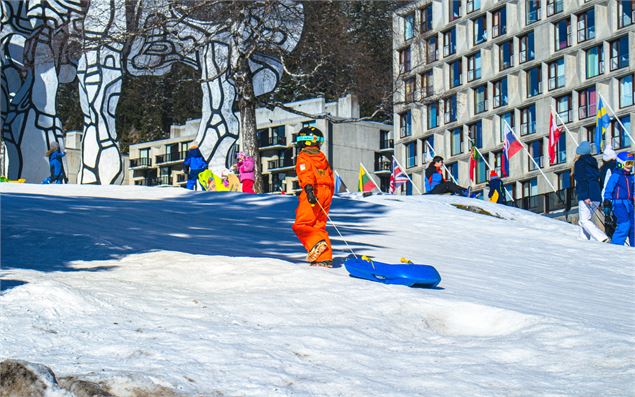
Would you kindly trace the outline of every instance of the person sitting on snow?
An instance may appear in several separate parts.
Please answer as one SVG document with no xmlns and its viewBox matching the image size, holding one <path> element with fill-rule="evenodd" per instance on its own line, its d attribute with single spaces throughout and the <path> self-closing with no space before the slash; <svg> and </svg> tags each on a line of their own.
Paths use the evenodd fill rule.
<svg viewBox="0 0 635 397">
<path fill-rule="evenodd" d="M 505 204 L 506 202 L 505 194 L 502 181 L 496 172 L 493 169 L 490 173 L 490 179 L 488 183 L 489 189 L 489 193 L 488 195 L 489 201 L 496 203 Z"/>
<path fill-rule="evenodd" d="M 302 192 L 298 195 L 299 200 L 296 212 L 296 218 L 292 228 L 295 233 L 307 251 L 307 260 L 313 266 L 332 267 L 332 251 L 330 239 L 326 230 L 327 216 L 334 192 L 334 182 L 333 173 L 326 157 L 320 150 L 320 146 L 324 141 L 323 133 L 315 127 L 303 127 L 298 134 L 296 144 L 301 149 L 296 160 L 296 171 Z"/>
<path fill-rule="evenodd" d="M 65 180 L 65 174 L 63 166 L 62 159 L 65 155 L 65 153 L 61 151 L 59 144 L 56 142 L 52 142 L 49 149 L 46 153 L 49 160 L 50 170 L 50 177 L 48 177 L 41 183 L 48 184 L 62 184 Z"/>
<path fill-rule="evenodd" d="M 465 196 L 468 196 L 469 193 L 467 189 L 461 187 L 450 181 L 446 181 L 443 172 L 443 163 L 444 159 L 440 156 L 435 156 L 425 171 L 425 184 L 426 194 L 443 194 L 448 193 L 457 194 Z"/>
<path fill-rule="evenodd" d="M 188 151 L 185 159 L 183 164 L 184 166 L 184 170 L 188 175 L 187 183 L 186 184 L 186 188 L 190 190 L 195 190 L 198 179 L 198 175 L 205 170 L 208 166 L 207 162 L 205 161 L 201 152 L 197 145 L 192 145 Z"/>
<path fill-rule="evenodd" d="M 635 179 L 632 173 L 635 154 L 626 152 L 621 152 L 617 157 L 617 166 L 614 170 L 606 186 L 604 194 L 604 207 L 612 209 L 613 213 L 617 219 L 617 225 L 613 234 L 611 244 L 624 245 L 627 236 L 631 247 L 635 247 L 635 213 L 634 209 L 635 193 Z"/>
</svg>

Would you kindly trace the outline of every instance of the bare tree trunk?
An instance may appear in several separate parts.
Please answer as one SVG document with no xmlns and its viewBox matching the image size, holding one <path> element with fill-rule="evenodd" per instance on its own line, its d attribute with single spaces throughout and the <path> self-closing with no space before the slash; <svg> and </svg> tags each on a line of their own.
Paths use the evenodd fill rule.
<svg viewBox="0 0 635 397">
<path fill-rule="evenodd" d="M 238 69 L 235 74 L 235 81 L 238 94 L 238 107 L 240 115 L 240 133 L 242 145 L 242 151 L 254 158 L 255 173 L 254 190 L 258 193 L 263 193 L 262 169 L 261 165 L 259 149 L 259 143 L 257 137 L 256 110 L 256 97 L 254 93 L 253 82 L 253 78 L 247 57 L 242 57 L 238 62 Z"/>
</svg>

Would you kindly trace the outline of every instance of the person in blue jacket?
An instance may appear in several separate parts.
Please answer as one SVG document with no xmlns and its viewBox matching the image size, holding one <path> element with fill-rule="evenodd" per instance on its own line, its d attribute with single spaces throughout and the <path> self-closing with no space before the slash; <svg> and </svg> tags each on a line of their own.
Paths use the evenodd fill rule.
<svg viewBox="0 0 635 397">
<path fill-rule="evenodd" d="M 198 179 L 198 175 L 208 167 L 208 165 L 203 156 L 200 150 L 197 145 L 192 145 L 188 151 L 186 157 L 184 161 L 184 171 L 188 174 L 188 178 L 186 184 L 186 188 L 190 190 L 195 190 Z"/>
<path fill-rule="evenodd" d="M 630 246 L 635 248 L 635 213 L 634 209 L 635 199 L 635 178 L 632 173 L 635 154 L 626 152 L 618 153 L 617 160 L 617 165 L 610 177 L 604 193 L 604 204 L 605 208 L 611 208 L 617 220 L 617 225 L 613 234 L 611 244 L 624 245 L 628 236 Z"/>
<path fill-rule="evenodd" d="M 606 234 L 594 224 L 592 220 L 593 216 L 598 209 L 602 199 L 601 195 L 600 176 L 597 160 L 591 154 L 591 147 L 588 141 L 582 141 L 576 150 L 578 157 L 574 165 L 574 176 L 579 203 L 579 224 L 583 236 L 587 239 L 594 239 L 598 241 L 607 242 L 609 240 Z"/>
<path fill-rule="evenodd" d="M 63 166 L 62 159 L 65 155 L 61 150 L 58 143 L 54 142 L 50 144 L 50 149 L 46 153 L 49 161 L 50 171 L 50 177 L 44 179 L 43 184 L 62 184 L 66 178 Z"/>
<path fill-rule="evenodd" d="M 449 193 L 467 196 L 469 193 L 467 189 L 461 187 L 450 181 L 446 181 L 443 172 L 443 163 L 444 159 L 440 156 L 435 156 L 425 171 L 425 186 L 426 194 L 442 194 Z"/>
<path fill-rule="evenodd" d="M 506 198 L 502 180 L 501 180 L 496 171 L 492 170 L 490 173 L 490 179 L 488 183 L 489 189 L 489 193 L 488 195 L 489 201 L 501 204 L 506 204 Z"/>
</svg>

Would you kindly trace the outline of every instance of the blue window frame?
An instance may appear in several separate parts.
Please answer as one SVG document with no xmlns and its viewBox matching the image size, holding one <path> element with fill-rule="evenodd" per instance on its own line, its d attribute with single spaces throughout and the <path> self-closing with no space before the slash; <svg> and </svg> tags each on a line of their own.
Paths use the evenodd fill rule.
<svg viewBox="0 0 635 397">
<path fill-rule="evenodd" d="M 476 183 L 478 184 L 483 183 L 487 181 L 487 169 L 488 169 L 484 158 L 480 156 L 477 156 L 476 171 Z M 483 156 L 487 156 L 487 154 L 483 154 Z"/>
<path fill-rule="evenodd" d="M 468 130 L 471 143 L 480 149 L 483 147 L 482 136 L 482 123 L 483 122 L 479 121 L 475 123 L 468 126 Z"/>
<path fill-rule="evenodd" d="M 412 120 L 411 113 L 412 112 L 408 111 L 406 112 L 401 114 L 400 117 L 400 137 L 407 137 L 412 135 Z"/>
<path fill-rule="evenodd" d="M 611 71 L 615 70 L 629 66 L 629 39 L 628 35 L 626 35 L 611 42 L 610 47 L 611 54 L 610 67 Z"/>
<path fill-rule="evenodd" d="M 526 71 L 527 77 L 527 97 L 532 97 L 538 95 L 542 93 L 541 68 L 540 64 L 538 66 L 531 68 Z"/>
<path fill-rule="evenodd" d="M 492 37 L 497 37 L 506 33 L 506 7 L 501 8 L 492 12 Z"/>
<path fill-rule="evenodd" d="M 616 120 L 612 120 L 612 137 L 613 145 L 615 149 L 629 148 L 632 143 L 630 137 L 626 133 L 622 127 Z M 619 118 L 619 119 L 626 129 L 630 132 L 631 130 L 631 120 L 630 115 L 626 115 Z"/>
<path fill-rule="evenodd" d="M 478 17 L 473 20 L 473 27 L 474 41 L 473 39 L 475 45 L 485 42 L 487 39 L 487 29 L 486 31 L 487 26 L 486 15 L 481 15 L 483 16 Z"/>
<path fill-rule="evenodd" d="M 469 13 L 477 10 L 480 9 L 481 5 L 481 4 L 480 0 L 467 0 L 467 13 Z"/>
<path fill-rule="evenodd" d="M 618 24 L 620 28 L 631 25 L 631 24 L 635 23 L 635 2 L 632 0 L 619 0 L 618 3 L 619 10 L 618 11 Z"/>
<path fill-rule="evenodd" d="M 480 50 L 474 54 L 467 57 L 468 65 L 468 81 L 472 81 L 481 78 L 481 59 Z"/>
<path fill-rule="evenodd" d="M 534 35 L 533 30 L 524 35 L 519 37 L 520 47 L 519 55 L 520 61 L 518 62 L 523 63 L 535 59 Z"/>
<path fill-rule="evenodd" d="M 455 163 L 446 164 L 446 167 L 454 179 L 458 181 L 459 179 L 459 168 L 458 163 L 455 162 Z"/>
<path fill-rule="evenodd" d="M 632 106 L 634 103 L 634 96 L 635 92 L 633 84 L 633 74 L 622 77 L 619 83 L 620 99 L 619 103 L 621 109 L 628 106 Z"/>
<path fill-rule="evenodd" d="M 417 164 L 416 142 L 417 141 L 413 141 L 413 142 L 407 144 L 406 147 L 406 158 L 407 168 L 411 168 L 416 166 Z"/>
<path fill-rule="evenodd" d="M 507 77 L 493 82 L 493 107 L 496 108 L 508 105 L 508 96 L 507 81 Z"/>
<path fill-rule="evenodd" d="M 509 111 L 499 115 L 499 126 L 500 142 L 504 142 L 505 121 L 513 130 L 514 128 L 514 111 Z"/>
<path fill-rule="evenodd" d="M 454 54 L 456 50 L 456 28 L 453 27 L 453 28 L 443 33 L 444 41 L 444 57 L 447 56 Z"/>
<path fill-rule="evenodd" d="M 556 162 L 557 164 L 561 164 L 566 163 L 566 153 L 567 155 L 566 146 L 566 134 L 562 133 L 564 134 L 561 134 L 557 144 L 556 153 Z"/>
<path fill-rule="evenodd" d="M 577 16 L 578 20 L 578 43 L 595 38 L 595 15 L 594 8 L 593 8 Z"/>
<path fill-rule="evenodd" d="M 603 45 L 598 45 L 600 46 L 593 47 L 586 50 L 586 79 L 592 78 L 600 74 L 604 73 L 603 50 Z"/>
<path fill-rule="evenodd" d="M 461 59 L 460 59 L 450 63 L 449 69 L 450 67 L 450 88 L 453 88 L 458 86 L 462 83 L 461 79 L 462 75 L 462 63 Z"/>
<path fill-rule="evenodd" d="M 526 0 L 526 26 L 536 22 L 541 19 L 540 6 L 540 0 Z"/>
<path fill-rule="evenodd" d="M 449 20 L 452 21 L 456 20 L 456 19 L 460 18 L 461 14 L 461 0 L 450 0 L 450 11 Z"/>
<path fill-rule="evenodd" d="M 446 124 L 457 120 L 457 96 L 453 95 L 444 99 L 444 115 Z"/>
<path fill-rule="evenodd" d="M 536 164 L 541 168 L 543 167 L 543 139 L 539 139 L 528 143 L 528 149 L 530 153 L 531 157 L 534 161 L 528 159 L 529 170 L 532 171 L 537 169 Z"/>
<path fill-rule="evenodd" d="M 535 128 L 536 120 L 536 112 L 535 103 L 525 108 L 521 109 L 521 135 L 527 135 L 532 134 L 536 132 Z"/>
<path fill-rule="evenodd" d="M 484 84 L 475 88 L 474 89 L 474 113 L 476 114 L 481 113 L 487 111 L 487 86 L 488 85 Z"/>
<path fill-rule="evenodd" d="M 450 134 L 451 138 L 451 155 L 454 156 L 463 153 L 463 134 L 462 127 L 458 127 L 451 130 Z"/>
<path fill-rule="evenodd" d="M 404 40 L 408 40 L 414 37 L 414 33 L 415 15 L 416 14 L 412 13 L 407 15 L 404 18 Z"/>
<path fill-rule="evenodd" d="M 427 106 L 427 121 L 428 129 L 430 129 L 438 127 L 438 105 L 436 102 Z"/>
<path fill-rule="evenodd" d="M 505 69 L 509 68 L 513 66 L 513 40 L 509 40 L 500 44 L 499 51 L 499 70 L 501 71 Z"/>
</svg>

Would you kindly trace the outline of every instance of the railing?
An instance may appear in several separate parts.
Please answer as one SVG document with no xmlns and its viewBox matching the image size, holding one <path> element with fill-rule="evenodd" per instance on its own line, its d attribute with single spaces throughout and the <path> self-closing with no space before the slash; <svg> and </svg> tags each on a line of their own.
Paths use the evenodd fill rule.
<svg viewBox="0 0 635 397">
<path fill-rule="evenodd" d="M 385 160 L 381 160 L 383 161 L 376 161 L 375 164 L 375 172 L 390 171 L 392 170 L 392 165 L 391 161 Z"/>
<path fill-rule="evenodd" d="M 532 157 L 534 161 L 528 160 L 529 162 L 529 171 L 533 171 L 543 167 L 543 160 L 544 156 L 540 156 L 536 157 Z M 538 167 L 535 165 L 538 164 Z"/>
<path fill-rule="evenodd" d="M 156 156 L 156 163 L 158 164 L 171 162 L 182 161 L 185 157 L 187 153 L 188 152 L 182 151 L 184 152 L 174 152 Z"/>
<path fill-rule="evenodd" d="M 550 16 L 559 13 L 563 11 L 563 1 L 561 0 L 560 1 L 556 0 L 555 2 L 549 3 L 547 5 L 547 16 Z"/>
<path fill-rule="evenodd" d="M 510 204 L 522 209 L 528 210 L 535 213 L 546 214 L 562 210 L 568 211 L 572 208 L 577 207 L 578 201 L 577 195 L 574 187 L 553 192 L 522 198 L 507 202 L 508 206 Z"/>
<path fill-rule="evenodd" d="M 549 90 L 560 88 L 564 86 L 565 84 L 565 76 L 555 76 L 550 78 L 549 79 Z"/>
<path fill-rule="evenodd" d="M 597 109 L 596 104 L 593 103 L 588 105 L 579 106 L 578 110 L 579 112 L 579 119 L 589 118 L 587 117 L 595 116 L 597 112 Z"/>
<path fill-rule="evenodd" d="M 271 171 L 283 168 L 293 167 L 294 163 L 293 158 L 287 158 L 289 157 L 275 160 L 269 160 L 268 163 L 268 170 Z"/>
<path fill-rule="evenodd" d="M 287 140 L 285 136 L 281 136 L 275 135 L 273 136 L 267 137 L 267 139 L 261 139 L 259 143 L 260 147 L 260 149 L 273 146 L 286 146 L 287 144 Z"/>
<path fill-rule="evenodd" d="M 151 167 L 152 163 L 151 158 L 147 157 L 140 157 L 142 158 L 130 159 L 130 168 L 147 167 Z"/>
<path fill-rule="evenodd" d="M 611 71 L 622 68 L 628 66 L 628 60 L 623 61 L 625 62 L 620 61 L 620 56 L 615 56 L 610 58 L 610 67 Z"/>
<path fill-rule="evenodd" d="M 486 111 L 487 109 L 487 100 L 482 100 L 484 101 L 478 102 L 476 104 L 475 109 L 475 113 L 481 113 Z"/>
<path fill-rule="evenodd" d="M 394 140 L 392 139 L 380 139 L 380 150 L 391 149 L 395 148 L 394 147 Z"/>
</svg>

